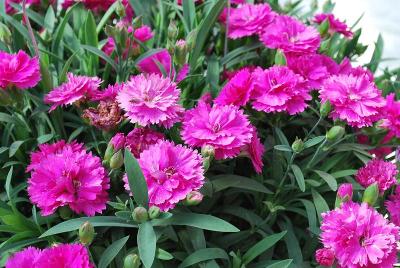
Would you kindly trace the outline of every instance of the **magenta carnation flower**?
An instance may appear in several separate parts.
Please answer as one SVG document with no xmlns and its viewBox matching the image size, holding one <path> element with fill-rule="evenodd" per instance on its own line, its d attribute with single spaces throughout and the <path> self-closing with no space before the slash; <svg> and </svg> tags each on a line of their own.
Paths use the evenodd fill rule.
<svg viewBox="0 0 400 268">
<path fill-rule="evenodd" d="M 385 161 L 380 159 L 374 159 L 369 161 L 366 165 L 358 170 L 356 176 L 356 180 L 365 188 L 376 182 L 377 182 L 380 193 L 381 194 L 392 186 L 397 183 L 396 177 L 398 172 L 396 165 L 390 162 Z"/>
<path fill-rule="evenodd" d="M 218 159 L 232 158 L 240 154 L 241 147 L 251 142 L 252 134 L 252 128 L 249 121 L 241 109 L 235 106 L 211 106 L 200 101 L 196 108 L 186 111 L 183 122 L 181 134 L 184 141 L 189 145 L 195 147 L 201 147 L 207 145 L 212 146 L 215 150 L 215 158 Z"/>
<path fill-rule="evenodd" d="M 321 248 L 323 249 L 318 249 L 315 254 L 316 259 L 318 263 L 322 266 L 332 266 L 335 260 L 334 252 L 331 250 L 327 248 Z"/>
<path fill-rule="evenodd" d="M 196 151 L 181 145 L 176 145 L 168 141 L 159 141 L 158 143 L 151 146 L 140 154 L 139 164 L 141 168 L 148 186 L 149 196 L 149 206 L 153 205 L 158 207 L 163 211 L 167 211 L 174 208 L 177 203 L 185 198 L 192 191 L 200 189 L 204 182 L 204 174 L 202 158 Z M 129 190 L 129 186 L 126 175 L 124 178 L 125 184 L 125 188 Z"/>
<path fill-rule="evenodd" d="M 58 207 L 69 206 L 75 213 L 83 213 L 89 216 L 93 216 L 96 212 L 101 213 L 106 207 L 106 203 L 108 199 L 109 179 L 105 169 L 101 166 L 101 162 L 100 158 L 88 153 L 83 149 L 83 145 L 74 143 L 68 144 L 62 141 L 52 145 L 41 146 L 38 152 L 33 153 L 31 158 L 32 160 L 28 170 L 31 170 L 31 176 L 28 181 L 28 192 L 31 202 L 39 207 L 42 215 L 46 216 L 55 212 Z M 41 156 L 40 160 L 37 159 Z"/>
<path fill-rule="evenodd" d="M 90 99 L 99 94 L 98 89 L 102 81 L 99 77 L 76 76 L 71 73 L 67 73 L 68 81 L 64 83 L 58 87 L 53 89 L 51 92 L 46 95 L 44 99 L 45 103 L 52 104 L 50 111 L 54 110 L 59 106 L 65 105 L 70 105 L 76 102 L 83 101 Z"/>
<path fill-rule="evenodd" d="M 5 265 L 5 268 L 35 268 L 36 266 L 34 265 L 36 262 L 42 251 L 34 247 L 29 247 L 25 249 L 14 254 L 10 257 L 8 259 Z"/>
<path fill-rule="evenodd" d="M 268 113 L 273 112 L 280 112 L 285 111 L 291 115 L 303 112 L 307 106 L 306 101 L 312 99 L 308 92 L 309 92 L 303 79 L 301 76 L 296 74 L 288 68 L 284 66 L 275 66 L 265 70 L 258 68 L 253 72 L 253 79 L 254 87 L 253 96 L 254 100 L 252 104 L 253 108 L 259 111 L 263 111 Z"/>
<path fill-rule="evenodd" d="M 391 222 L 392 222 L 398 226 L 400 226 L 400 186 L 397 186 L 395 192 L 391 195 L 390 195 L 388 199 L 390 199 L 385 202 L 385 205 L 389 213 Z"/>
<path fill-rule="evenodd" d="M 58 267 L 79 268 L 94 268 L 93 264 L 90 263 L 90 259 L 87 248 L 80 244 L 62 244 L 43 250 L 36 262 L 34 267 L 41 268 L 54 268 Z"/>
<path fill-rule="evenodd" d="M 229 18 L 228 37 L 234 39 L 261 33 L 268 24 L 273 20 L 274 14 L 268 4 L 244 4 L 235 8 L 231 8 Z"/>
<path fill-rule="evenodd" d="M 121 83 L 117 83 L 113 85 L 108 85 L 104 90 L 100 91 L 95 91 L 91 100 L 94 101 L 115 101 L 117 95 L 119 91 L 123 88 L 123 84 Z"/>
<path fill-rule="evenodd" d="M 170 55 L 167 49 L 164 49 L 138 62 L 138 67 L 141 72 L 148 73 L 152 73 L 161 75 L 163 74 L 162 70 L 169 76 L 171 70 L 172 64 L 172 60 Z M 160 70 L 160 66 L 162 66 L 162 67 Z"/>
<path fill-rule="evenodd" d="M 351 200 L 353 195 L 353 185 L 350 183 L 344 183 L 340 185 L 337 192 L 337 196 L 342 199 L 348 198 L 346 199 Z"/>
<path fill-rule="evenodd" d="M 262 173 L 263 163 L 262 159 L 265 149 L 264 145 L 263 145 L 258 137 L 256 128 L 252 126 L 252 138 L 250 143 L 246 145 L 242 148 L 242 153 L 247 156 L 249 157 L 252 162 L 254 168 L 257 173 Z"/>
<path fill-rule="evenodd" d="M 274 21 L 267 26 L 264 31 L 260 38 L 265 45 L 269 48 L 276 49 L 280 49 L 286 53 L 300 53 L 298 54 L 312 53 L 316 52 L 319 47 L 320 43 L 320 36 L 317 30 L 311 26 L 307 26 L 293 17 L 283 15 L 281 16 L 276 16 Z"/>
<path fill-rule="evenodd" d="M 366 126 L 370 126 L 375 122 L 381 118 L 381 114 L 382 108 L 385 104 L 385 100 L 381 95 L 380 91 L 370 79 L 367 75 L 353 76 L 355 75 L 334 75 L 325 80 L 320 91 L 320 97 L 323 102 L 330 101 L 333 107 L 331 114 L 332 119 L 340 119 L 345 121 L 351 126 L 360 128 Z"/>
<path fill-rule="evenodd" d="M 385 128 L 389 130 L 389 135 L 387 136 L 391 137 L 395 136 L 400 139 L 400 101 L 396 101 L 395 98 L 395 94 L 391 93 L 393 94 L 389 94 L 386 98 L 386 105 L 384 109 L 384 117 L 383 121 L 381 125 Z"/>
<path fill-rule="evenodd" d="M 232 77 L 222 89 L 218 97 L 214 100 L 215 104 L 222 105 L 229 105 L 231 104 L 237 106 L 241 106 L 245 105 L 250 99 L 251 94 L 253 89 L 251 72 L 247 69 L 242 69 Z"/>
<path fill-rule="evenodd" d="M 153 38 L 154 35 L 152 31 L 151 27 L 150 27 L 146 25 L 142 25 L 134 30 L 133 33 L 134 38 L 140 41 L 141 42 L 145 42 Z"/>
<path fill-rule="evenodd" d="M 180 116 L 183 112 L 183 108 L 179 104 L 179 96 L 180 92 L 175 83 L 168 78 L 164 78 L 156 74 L 141 74 L 132 77 L 128 82 L 126 82 L 122 90 L 118 92 L 117 99 L 121 108 L 126 112 L 126 115 L 132 123 L 137 123 L 142 126 L 147 126 L 151 124 L 159 124 L 168 128 L 172 126 L 175 122 L 179 121 Z"/>
<path fill-rule="evenodd" d="M 6 89 L 11 86 L 14 86 L 20 89 L 25 89 L 33 87 L 37 85 L 41 78 L 40 70 L 39 61 L 37 57 L 31 58 L 24 51 L 20 50 L 15 54 L 11 54 L 4 52 L 0 51 L 0 88 Z"/>
<path fill-rule="evenodd" d="M 314 16 L 314 22 L 321 24 L 325 21 L 329 21 L 329 32 L 330 34 L 339 33 L 343 34 L 344 36 L 348 38 L 352 38 L 353 34 L 352 32 L 347 25 L 343 22 L 335 18 L 333 14 L 325 13 L 321 13 Z"/>
<path fill-rule="evenodd" d="M 374 77 L 372 72 L 366 68 L 361 66 L 353 67 L 349 59 L 347 58 L 346 58 L 340 63 L 339 67 L 338 74 L 342 74 L 358 76 L 367 76 L 368 79 L 372 82 L 374 81 Z"/>
<path fill-rule="evenodd" d="M 399 228 L 393 224 L 388 222 L 384 217 L 366 203 L 360 204 L 351 202 L 343 203 L 341 207 L 329 212 L 322 214 L 321 235 L 321 240 L 325 248 L 328 248 L 333 251 L 339 266 L 339 267 L 354 268 L 370 267 L 373 268 L 392 268 L 396 261 L 397 249 L 396 243 L 400 237 L 399 234 Z"/>
<path fill-rule="evenodd" d="M 125 141 L 126 139 L 123 133 L 117 133 L 111 138 L 110 142 L 112 145 L 115 151 L 117 151 L 124 148 L 125 146 Z"/>
<path fill-rule="evenodd" d="M 126 140 L 125 144 L 127 148 L 131 151 L 135 158 L 139 158 L 140 154 L 145 150 L 147 150 L 150 146 L 159 142 L 160 141 L 165 139 L 164 135 L 163 134 L 152 129 L 148 127 L 144 127 L 146 128 L 136 128 L 127 134 L 125 141 Z"/>
</svg>

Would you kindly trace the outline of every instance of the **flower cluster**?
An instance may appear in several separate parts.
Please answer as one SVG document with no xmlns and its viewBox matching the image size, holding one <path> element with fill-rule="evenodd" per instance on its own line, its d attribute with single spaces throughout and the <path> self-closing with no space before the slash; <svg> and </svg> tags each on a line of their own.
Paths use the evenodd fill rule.
<svg viewBox="0 0 400 268">
<path fill-rule="evenodd" d="M 342 34 L 346 37 L 348 38 L 352 38 L 353 34 L 352 32 L 345 23 L 337 19 L 333 14 L 327 13 L 321 13 L 314 16 L 314 22 L 321 24 L 326 21 L 329 23 L 329 33 L 331 34 L 338 33 Z"/>
</svg>

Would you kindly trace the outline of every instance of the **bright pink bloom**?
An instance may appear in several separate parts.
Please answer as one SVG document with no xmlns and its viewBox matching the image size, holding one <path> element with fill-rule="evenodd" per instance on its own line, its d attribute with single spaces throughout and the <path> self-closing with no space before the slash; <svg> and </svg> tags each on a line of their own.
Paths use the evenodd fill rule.
<svg viewBox="0 0 400 268">
<path fill-rule="evenodd" d="M 254 85 L 253 96 L 254 100 L 252 104 L 253 108 L 259 111 L 263 111 L 268 113 L 273 112 L 281 112 L 285 111 L 291 115 L 303 112 L 307 105 L 306 101 L 312 99 L 302 77 L 296 74 L 288 68 L 284 66 L 275 66 L 265 70 L 258 68 L 253 72 L 253 81 Z"/>
<path fill-rule="evenodd" d="M 335 260 L 334 252 L 331 250 L 327 248 L 322 248 L 317 250 L 315 256 L 318 263 L 322 266 L 332 266 Z"/>
<path fill-rule="evenodd" d="M 180 92 L 175 83 L 168 78 L 164 78 L 156 74 L 141 74 L 132 77 L 129 81 L 126 82 L 122 90 L 118 92 L 117 99 L 121 107 L 126 113 L 126 115 L 132 123 L 137 123 L 142 126 L 147 126 L 151 124 L 159 124 L 168 128 L 178 121 L 184 109 L 179 104 L 179 96 Z"/>
<path fill-rule="evenodd" d="M 73 5 L 77 2 L 82 2 L 86 8 L 92 10 L 96 12 L 108 10 L 115 1 L 115 0 L 69 0 L 65 0 L 62 5 L 62 8 L 65 9 Z"/>
<path fill-rule="evenodd" d="M 94 96 L 98 95 L 98 89 L 102 81 L 99 77 L 76 76 L 71 73 L 67 73 L 68 81 L 55 88 L 46 95 L 44 99 L 45 103 L 52 104 L 50 111 L 54 110 L 59 106 L 65 105 L 64 106 L 73 104 L 73 103 L 92 99 Z"/>
<path fill-rule="evenodd" d="M 233 78 L 231 78 L 223 88 L 214 102 L 219 105 L 228 105 L 232 104 L 236 106 L 241 106 L 245 105 L 250 99 L 251 93 L 253 89 L 251 72 L 247 69 L 243 69 L 237 73 Z"/>
<path fill-rule="evenodd" d="M 374 80 L 374 76 L 372 72 L 366 68 L 361 66 L 353 67 L 350 60 L 347 58 L 346 58 L 340 63 L 339 67 L 338 74 L 342 74 L 358 76 L 367 76 L 370 81 L 373 82 Z"/>
<path fill-rule="evenodd" d="M 370 126 L 375 122 L 381 118 L 382 107 L 385 105 L 385 101 L 380 91 L 370 79 L 367 75 L 355 76 L 351 74 L 349 75 L 334 75 L 325 80 L 320 91 L 320 97 L 323 102 L 330 101 L 333 107 L 333 111 L 330 113 L 332 118 L 346 121 L 350 126 L 361 128 L 361 127 Z"/>
<path fill-rule="evenodd" d="M 36 262 L 33 268 L 62 268 L 66 267 L 71 268 L 93 268 L 94 266 L 90 263 L 90 259 L 87 248 L 80 244 L 61 244 L 50 248 L 43 250 Z"/>
<path fill-rule="evenodd" d="M 176 82 L 178 83 L 185 79 L 187 76 L 190 70 L 190 65 L 188 64 L 184 64 L 179 71 L 176 77 Z"/>
<path fill-rule="evenodd" d="M 222 24 L 226 24 L 226 20 L 228 16 L 228 9 L 229 8 L 225 7 L 220 14 L 218 19 Z M 245 4 L 246 2 L 246 0 L 230 0 L 231 8 L 232 8 L 240 4 Z"/>
<path fill-rule="evenodd" d="M 165 139 L 164 135 L 163 134 L 152 129 L 148 127 L 144 127 L 146 128 L 136 128 L 130 132 L 128 134 L 126 137 L 125 144 L 127 148 L 131 151 L 135 158 L 139 158 L 140 154 L 145 150 L 147 150 L 150 146 L 159 142 L 160 141 Z"/>
<path fill-rule="evenodd" d="M 20 50 L 15 54 L 9 54 L 5 52 L 0 51 L 0 88 L 5 89 L 10 86 L 14 86 L 20 89 L 24 89 L 31 88 L 37 85 L 41 78 L 40 70 L 39 61 L 37 57 L 31 58 L 24 51 Z"/>
<path fill-rule="evenodd" d="M 229 80 L 233 78 L 236 74 L 246 69 L 250 72 L 252 72 L 258 67 L 256 66 L 248 65 L 250 66 L 246 66 L 239 69 L 231 70 L 227 70 L 223 71 L 222 76 L 221 74 L 221 79 L 224 80 Z"/>
<path fill-rule="evenodd" d="M 147 150 L 143 151 L 140 155 L 139 163 L 148 186 L 149 198 L 149 206 L 153 205 L 158 207 L 163 211 L 167 211 L 174 208 L 178 202 L 186 198 L 187 194 L 195 190 L 199 190 L 202 186 L 204 182 L 204 174 L 202 158 L 196 151 L 181 145 L 176 145 L 168 141 L 159 141 L 158 143 L 150 146 Z M 125 188 L 129 188 L 127 181 L 127 177 L 125 175 Z"/>
<path fill-rule="evenodd" d="M 309 89 L 320 89 L 324 80 L 331 75 L 338 73 L 339 67 L 337 63 L 332 59 L 326 55 L 316 54 L 296 56 L 289 55 L 287 57 L 287 66 L 293 71 L 297 74 L 301 75 L 304 79 Z"/>
<path fill-rule="evenodd" d="M 124 148 L 125 146 L 125 139 L 126 139 L 123 133 L 117 133 L 111 138 L 110 142 L 112 145 L 114 149 L 114 151 L 117 151 Z"/>
<path fill-rule="evenodd" d="M 384 109 L 384 119 L 382 123 L 383 127 L 389 130 L 389 136 L 391 137 L 395 136 L 400 139 L 400 101 L 396 101 L 395 98 L 395 94 L 391 93 L 393 94 L 389 94 L 386 98 L 386 105 Z"/>
<path fill-rule="evenodd" d="M 119 91 L 123 88 L 123 84 L 121 83 L 117 83 L 113 85 L 109 85 L 102 91 L 95 91 L 91 100 L 94 101 L 115 101 L 117 95 Z"/>
<path fill-rule="evenodd" d="M 261 33 L 264 29 L 274 18 L 274 14 L 271 10 L 270 5 L 266 4 L 245 4 L 241 5 L 236 8 L 231 8 L 230 12 L 228 32 L 228 38 L 235 39 Z"/>
<path fill-rule="evenodd" d="M 235 106 L 220 106 L 216 105 L 212 107 L 209 105 L 199 101 L 199 104 L 193 109 L 186 111 L 183 122 L 181 134 L 184 141 L 189 145 L 195 147 L 201 147 L 207 145 L 212 146 L 215 150 L 215 156 L 216 160 L 235 157 L 240 154 L 241 147 L 251 142 L 252 134 L 252 128 L 248 119 L 241 109 Z"/>
<path fill-rule="evenodd" d="M 153 38 L 154 35 L 152 31 L 151 27 L 150 27 L 146 25 L 143 25 L 138 28 L 135 29 L 133 33 L 134 38 L 135 38 L 141 42 L 145 42 Z"/>
<path fill-rule="evenodd" d="M 211 105 L 213 101 L 213 98 L 210 92 L 208 92 L 204 93 L 199 99 L 198 102 L 203 102 L 207 104 Z"/>
<path fill-rule="evenodd" d="M 41 250 L 38 249 L 34 247 L 28 247 L 23 250 L 16 253 L 9 257 L 5 265 L 5 268 L 34 268 L 37 266 L 33 264 L 35 264 L 37 260 L 41 253 Z"/>
<path fill-rule="evenodd" d="M 374 159 L 369 161 L 365 166 L 359 169 L 356 175 L 356 180 L 365 188 L 366 188 L 377 181 L 380 193 L 381 195 L 389 188 L 397 183 L 396 177 L 398 172 L 396 165 L 390 162 L 385 161 L 380 159 Z"/>
<path fill-rule="evenodd" d="M 339 33 L 343 34 L 344 36 L 348 38 L 352 38 L 353 34 L 352 32 L 347 25 L 343 22 L 335 18 L 333 14 L 326 13 L 323 13 L 315 15 L 314 20 L 317 24 L 322 24 L 326 19 L 329 23 L 329 32 L 330 34 Z"/>
<path fill-rule="evenodd" d="M 268 25 L 265 29 L 264 33 L 260 37 L 263 43 L 269 48 L 276 49 L 280 49 L 287 53 L 297 53 L 299 54 L 312 53 L 316 52 L 319 47 L 320 43 L 320 36 L 317 30 L 311 26 L 307 26 L 293 17 L 283 15 L 281 16 L 276 16 L 274 21 Z"/>
<path fill-rule="evenodd" d="M 169 76 L 172 64 L 172 60 L 170 55 L 167 49 L 164 49 L 152 55 L 138 62 L 138 67 L 141 72 L 148 73 L 153 73 L 161 75 L 162 75 L 164 70 L 168 77 Z M 159 65 L 161 65 L 161 70 L 159 66 Z"/>
<path fill-rule="evenodd" d="M 249 157 L 252 162 L 254 168 L 257 173 L 262 173 L 262 169 L 264 165 L 262 159 L 265 149 L 264 145 L 263 145 L 258 137 L 256 128 L 252 126 L 252 138 L 250 143 L 242 147 L 242 153 L 243 153 Z"/>
<path fill-rule="evenodd" d="M 385 202 L 385 205 L 389 213 L 391 222 L 392 222 L 398 226 L 400 226 L 400 186 L 396 186 L 396 190 L 395 190 L 394 194 L 390 195 L 388 199 L 390 199 Z"/>
<path fill-rule="evenodd" d="M 348 200 L 351 200 L 353 195 L 353 185 L 350 183 L 344 183 L 340 185 L 337 192 L 337 196 L 342 199 L 348 198 Z"/>
<path fill-rule="evenodd" d="M 378 142 L 375 148 L 368 151 L 372 156 L 373 154 L 376 158 L 383 159 L 388 155 L 394 151 L 393 147 L 389 145 L 390 146 L 386 146 L 384 145 L 390 143 L 391 139 L 392 139 L 391 135 L 386 135 L 382 140 Z M 357 141 L 361 144 L 371 145 L 371 143 L 368 136 L 367 135 L 359 134 L 361 135 L 357 135 Z"/>
<path fill-rule="evenodd" d="M 396 243 L 400 237 L 399 234 L 399 228 L 393 224 L 388 222 L 384 217 L 366 203 L 360 204 L 350 202 L 346 202 L 339 208 L 322 214 L 321 235 L 321 240 L 325 248 L 331 249 L 334 253 L 339 267 L 354 268 L 392 268 L 397 258 Z"/>
<path fill-rule="evenodd" d="M 61 146 L 63 142 L 55 144 L 45 147 L 41 147 L 39 152 L 33 153 L 36 157 L 43 154 L 43 156 L 40 162 L 32 161 L 30 168 L 32 170 L 31 175 L 28 181 L 28 192 L 31 202 L 38 206 L 42 210 L 41 214 L 45 216 L 53 214 L 58 207 L 69 206 L 75 213 L 83 213 L 89 216 L 93 216 L 96 212 L 101 213 L 106 207 L 106 203 L 108 199 L 109 179 L 107 175 L 106 170 L 102 167 L 100 158 L 91 154 L 86 152 L 82 145 L 77 144 L 73 144 Z M 32 157 L 32 160 L 37 158 Z"/>
</svg>

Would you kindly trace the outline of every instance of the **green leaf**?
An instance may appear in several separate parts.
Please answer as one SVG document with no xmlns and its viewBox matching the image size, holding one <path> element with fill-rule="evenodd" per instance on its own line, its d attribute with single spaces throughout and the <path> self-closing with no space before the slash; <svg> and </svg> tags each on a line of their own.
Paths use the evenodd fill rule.
<svg viewBox="0 0 400 268">
<path fill-rule="evenodd" d="M 351 176 L 357 173 L 357 170 L 353 169 L 348 169 L 350 170 L 342 170 L 335 172 L 334 171 L 331 175 L 335 178 L 337 178 L 335 179 L 345 177 L 347 176 Z"/>
<path fill-rule="evenodd" d="M 73 231 L 78 229 L 84 222 L 88 221 L 95 227 L 103 227 L 101 226 L 110 227 L 118 227 L 133 228 L 137 228 L 137 225 L 129 223 L 125 220 L 112 216 L 96 216 L 92 217 L 85 217 L 68 220 L 60 223 L 52 227 L 42 234 L 40 237 L 41 238 L 57 234 Z"/>
<path fill-rule="evenodd" d="M 160 48 L 156 49 L 151 49 L 147 51 L 146 52 L 141 54 L 134 62 L 134 65 L 137 65 L 139 63 L 143 60 L 152 56 L 157 53 L 158 53 L 162 51 L 166 49 L 163 48 Z"/>
<path fill-rule="evenodd" d="M 211 215 L 192 213 L 178 213 L 180 214 L 175 214 L 170 217 L 166 219 L 156 219 L 152 221 L 154 226 L 180 225 L 196 227 L 201 229 L 219 232 L 239 232 L 240 230 L 231 224 L 219 218 L 215 217 Z"/>
<path fill-rule="evenodd" d="M 7 194 L 8 200 L 12 202 L 13 201 L 11 197 L 12 195 L 12 188 L 11 183 L 13 172 L 13 166 L 12 166 L 9 171 L 6 179 L 5 188 Z"/>
<path fill-rule="evenodd" d="M 72 62 L 79 50 L 77 51 L 76 51 L 66 60 L 61 72 L 59 75 L 59 82 L 61 83 L 66 81 L 67 79 L 67 74 L 70 66 Z"/>
<path fill-rule="evenodd" d="M 102 51 L 95 47 L 87 45 L 81 45 L 82 48 L 98 56 L 104 60 L 112 66 L 114 70 L 117 70 L 118 67 L 114 60 L 113 60 L 106 54 Z"/>
<path fill-rule="evenodd" d="M 16 120 L 11 116 L 5 113 L 1 113 L 0 111 L 0 122 L 12 123 L 16 123 Z"/>
<path fill-rule="evenodd" d="M 52 34 L 54 30 L 54 27 L 56 23 L 56 19 L 53 7 L 52 8 L 51 4 L 47 10 L 44 20 L 44 26 L 50 34 Z"/>
<path fill-rule="evenodd" d="M 98 264 L 98 268 L 107 268 L 112 261 L 124 246 L 128 240 L 130 236 L 126 236 L 112 243 L 102 254 Z"/>
<path fill-rule="evenodd" d="M 220 88 L 218 84 L 219 83 L 220 71 L 218 58 L 214 55 L 213 55 L 207 59 L 207 69 L 206 80 L 210 88 L 211 95 L 215 97 L 217 96 L 219 92 L 219 88 Z"/>
<path fill-rule="evenodd" d="M 194 27 L 194 25 L 196 17 L 196 12 L 195 5 L 193 0 L 183 0 L 182 3 L 183 11 L 183 15 L 187 25 L 188 25 L 190 32 Z"/>
<path fill-rule="evenodd" d="M 325 136 L 318 136 L 313 138 L 309 140 L 307 140 L 304 144 L 304 148 L 309 148 L 316 145 L 320 143 L 324 140 L 325 140 Z"/>
<path fill-rule="evenodd" d="M 62 39 L 64 35 L 64 31 L 67 23 L 71 16 L 73 11 L 78 5 L 79 4 L 76 4 L 74 5 L 68 9 L 64 17 L 61 22 L 57 28 L 55 33 L 54 35 L 54 39 L 52 45 L 52 52 L 55 53 L 58 49 L 60 45 Z"/>
<path fill-rule="evenodd" d="M 296 179 L 298 185 L 301 191 L 304 192 L 305 190 L 305 183 L 304 176 L 301 169 L 296 165 L 294 163 L 291 167 Z"/>
<path fill-rule="evenodd" d="M 338 187 L 336 179 L 331 175 L 323 171 L 316 170 L 312 170 L 316 173 L 326 182 L 332 191 L 336 191 Z"/>
<path fill-rule="evenodd" d="M 292 152 L 292 148 L 290 146 L 286 145 L 275 145 L 274 148 L 275 150 L 288 152 Z"/>
<path fill-rule="evenodd" d="M 9 156 L 10 158 L 14 156 L 20 147 L 25 141 L 17 141 L 13 142 L 10 146 L 9 151 Z"/>
<path fill-rule="evenodd" d="M 266 268 L 288 268 L 291 264 L 294 261 L 291 259 L 287 259 L 289 260 L 285 260 L 279 261 L 267 266 Z"/>
<path fill-rule="evenodd" d="M 141 260 L 143 264 L 146 268 L 151 268 L 152 265 L 154 261 L 156 252 L 156 246 L 157 238 L 152 225 L 150 222 L 145 222 L 140 224 L 139 225 L 139 230 L 137 236 L 137 242 L 139 254 Z"/>
<path fill-rule="evenodd" d="M 174 258 L 174 256 L 168 252 L 160 248 L 157 248 L 156 251 L 156 258 L 162 260 L 170 260 Z"/>
<path fill-rule="evenodd" d="M 224 175 L 220 175 L 212 177 L 212 184 L 214 192 L 222 191 L 223 190 L 230 187 L 249 190 L 252 191 L 266 193 L 268 193 L 266 194 L 273 193 L 269 190 L 263 185 L 257 181 L 253 179 L 245 177 L 232 174 L 228 174 Z"/>
<path fill-rule="evenodd" d="M 108 9 L 105 13 L 100 21 L 97 25 L 96 30 L 97 35 L 99 35 L 102 30 L 103 30 L 104 26 L 112 15 L 113 15 L 114 11 L 115 11 L 118 4 L 118 1 L 115 1 Z"/>
<path fill-rule="evenodd" d="M 317 192 L 313 189 L 312 190 L 312 194 L 314 205 L 316 209 L 318 217 L 321 222 L 322 219 L 321 214 L 324 212 L 329 211 L 329 207 L 324 198 Z"/>
<path fill-rule="evenodd" d="M 182 263 L 177 267 L 180 268 L 185 268 L 201 262 L 208 261 L 208 260 L 221 259 L 229 260 L 229 256 L 227 254 L 223 249 L 219 248 L 204 248 L 196 251 L 191 254 L 182 261 Z"/>
<path fill-rule="evenodd" d="M 319 231 L 319 229 L 317 227 L 317 220 L 315 208 L 314 204 L 310 201 L 305 199 L 300 199 L 300 200 L 303 204 L 306 210 L 308 222 L 309 222 L 309 226 L 310 230 L 314 233 Z"/>
<path fill-rule="evenodd" d="M 125 170 L 128 177 L 128 181 L 131 191 L 136 202 L 140 205 L 144 207 L 148 208 L 148 191 L 147 184 L 145 180 L 144 176 L 138 162 L 134 157 L 130 151 L 126 148 L 124 158 Z"/>
<path fill-rule="evenodd" d="M 384 44 L 381 34 L 379 34 L 378 38 L 375 44 L 375 48 L 371 59 L 369 65 L 368 63 L 368 67 L 372 73 L 376 72 L 377 69 L 381 60 L 383 52 L 383 48 Z"/>
<path fill-rule="evenodd" d="M 47 142 L 51 140 L 54 136 L 55 135 L 51 133 L 49 134 L 42 135 L 37 138 L 37 142 L 40 144 L 46 143 Z"/>
<path fill-rule="evenodd" d="M 257 257 L 263 253 L 274 245 L 285 236 L 287 232 L 283 230 L 283 232 L 269 236 L 264 238 L 249 249 L 243 256 L 242 261 L 243 259 L 243 264 L 247 265 L 248 264 Z"/>
</svg>

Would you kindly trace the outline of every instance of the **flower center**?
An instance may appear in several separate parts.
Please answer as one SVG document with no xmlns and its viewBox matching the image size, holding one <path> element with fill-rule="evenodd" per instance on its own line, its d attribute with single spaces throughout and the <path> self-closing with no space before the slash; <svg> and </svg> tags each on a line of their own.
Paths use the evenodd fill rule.
<svg viewBox="0 0 400 268">
<path fill-rule="evenodd" d="M 166 173 L 167 178 L 168 178 L 172 177 L 175 173 L 176 172 L 175 168 L 171 166 L 172 167 L 169 167 L 165 169 L 164 170 L 165 175 Z"/>
<path fill-rule="evenodd" d="M 215 123 L 212 128 L 213 132 L 215 133 L 220 131 L 221 127 L 222 126 L 218 123 Z"/>
<path fill-rule="evenodd" d="M 356 94 L 351 93 L 349 96 L 349 99 L 352 100 L 360 100 L 360 97 Z"/>
</svg>

